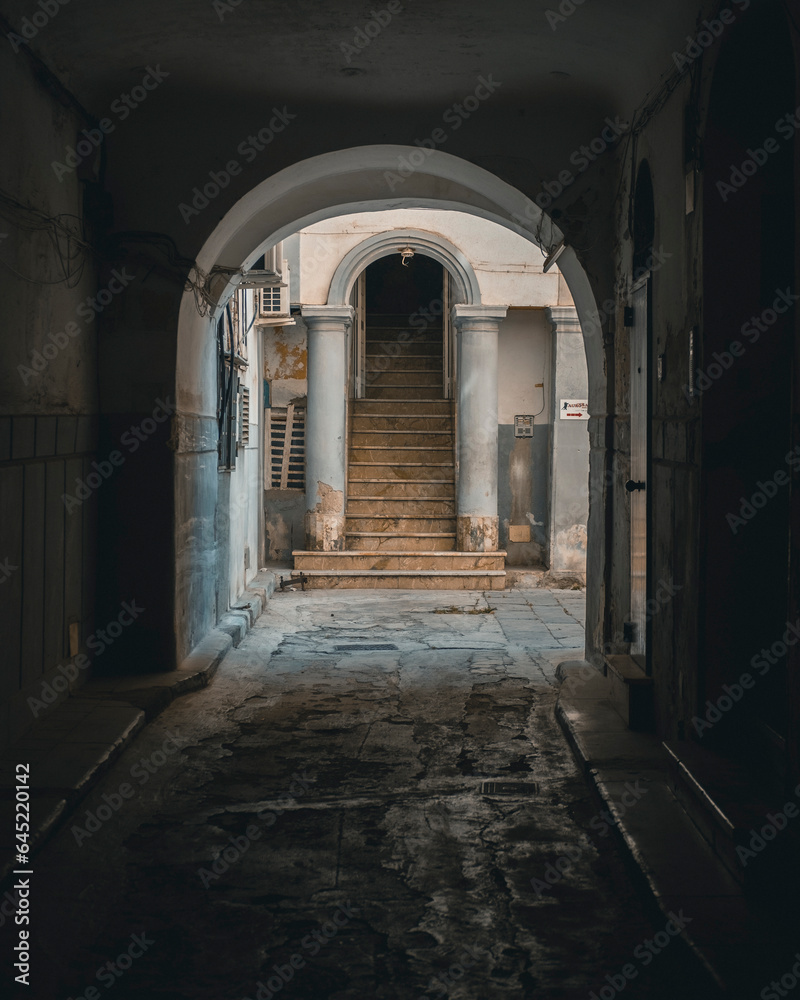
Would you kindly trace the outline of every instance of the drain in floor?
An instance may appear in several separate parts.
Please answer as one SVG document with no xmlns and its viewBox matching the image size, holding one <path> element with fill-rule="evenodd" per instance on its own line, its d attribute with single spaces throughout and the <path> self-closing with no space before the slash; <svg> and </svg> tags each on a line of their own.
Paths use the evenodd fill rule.
<svg viewBox="0 0 800 1000">
<path fill-rule="evenodd" d="M 538 794 L 540 785 L 536 782 L 490 781 L 484 781 L 480 787 L 480 793 L 484 795 L 529 795 Z"/>
</svg>

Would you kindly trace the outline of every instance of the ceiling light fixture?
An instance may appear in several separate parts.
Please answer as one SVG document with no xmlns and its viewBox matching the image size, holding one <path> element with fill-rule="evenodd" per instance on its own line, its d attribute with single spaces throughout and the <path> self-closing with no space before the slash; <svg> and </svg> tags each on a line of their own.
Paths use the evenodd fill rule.
<svg viewBox="0 0 800 1000">
<path fill-rule="evenodd" d="M 545 259 L 543 266 L 543 273 L 547 273 L 556 263 L 567 248 L 566 241 L 563 241 L 549 251 Z"/>
</svg>

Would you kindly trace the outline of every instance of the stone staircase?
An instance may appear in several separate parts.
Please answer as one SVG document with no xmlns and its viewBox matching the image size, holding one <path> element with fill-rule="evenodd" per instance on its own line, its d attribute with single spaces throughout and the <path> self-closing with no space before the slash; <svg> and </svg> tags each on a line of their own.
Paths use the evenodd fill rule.
<svg viewBox="0 0 800 1000">
<path fill-rule="evenodd" d="M 318 588 L 505 589 L 504 553 L 468 553 L 455 551 L 456 528 L 453 403 L 443 396 L 442 329 L 415 332 L 399 326 L 376 325 L 366 332 L 365 398 L 351 401 L 345 551 L 295 553 L 295 575 L 306 574 L 309 586 Z"/>
</svg>

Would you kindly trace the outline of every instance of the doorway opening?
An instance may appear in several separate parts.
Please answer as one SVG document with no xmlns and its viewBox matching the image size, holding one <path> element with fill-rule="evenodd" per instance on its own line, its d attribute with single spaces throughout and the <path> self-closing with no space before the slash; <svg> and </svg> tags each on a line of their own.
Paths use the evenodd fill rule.
<svg viewBox="0 0 800 1000">
<path fill-rule="evenodd" d="M 402 551 L 406 554 L 449 551 L 456 549 L 455 426 L 452 398 L 452 339 L 449 334 L 449 274 L 440 263 L 421 253 L 392 253 L 370 264 L 359 277 L 354 288 L 355 326 L 353 371 L 349 423 L 348 478 L 346 517 L 346 549 L 359 551 Z"/>
</svg>

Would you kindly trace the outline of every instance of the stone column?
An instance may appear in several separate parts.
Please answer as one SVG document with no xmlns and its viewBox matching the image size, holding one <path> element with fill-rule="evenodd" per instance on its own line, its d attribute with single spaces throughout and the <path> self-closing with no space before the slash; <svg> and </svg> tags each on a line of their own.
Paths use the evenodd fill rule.
<svg viewBox="0 0 800 1000">
<path fill-rule="evenodd" d="M 308 395 L 306 437 L 306 506 L 305 523 L 306 551 L 336 551 L 344 549 L 345 530 L 346 450 L 347 330 L 353 320 L 354 310 L 348 306 L 303 306 L 302 315 L 308 331 Z"/>
<path fill-rule="evenodd" d="M 546 311 L 553 333 L 551 359 L 553 430 L 551 461 L 550 566 L 551 573 L 586 575 L 589 460 L 589 423 L 584 420 L 563 420 L 560 415 L 560 400 L 565 399 L 588 399 L 588 375 L 583 335 L 575 307 L 551 307 Z"/>
<path fill-rule="evenodd" d="M 452 320 L 457 332 L 458 385 L 457 404 L 458 475 L 457 482 L 457 550 L 467 552 L 487 552 L 498 551 L 499 522 L 497 501 L 498 479 L 498 341 L 499 325 L 506 315 L 508 306 L 456 305 L 452 311 Z"/>
</svg>

